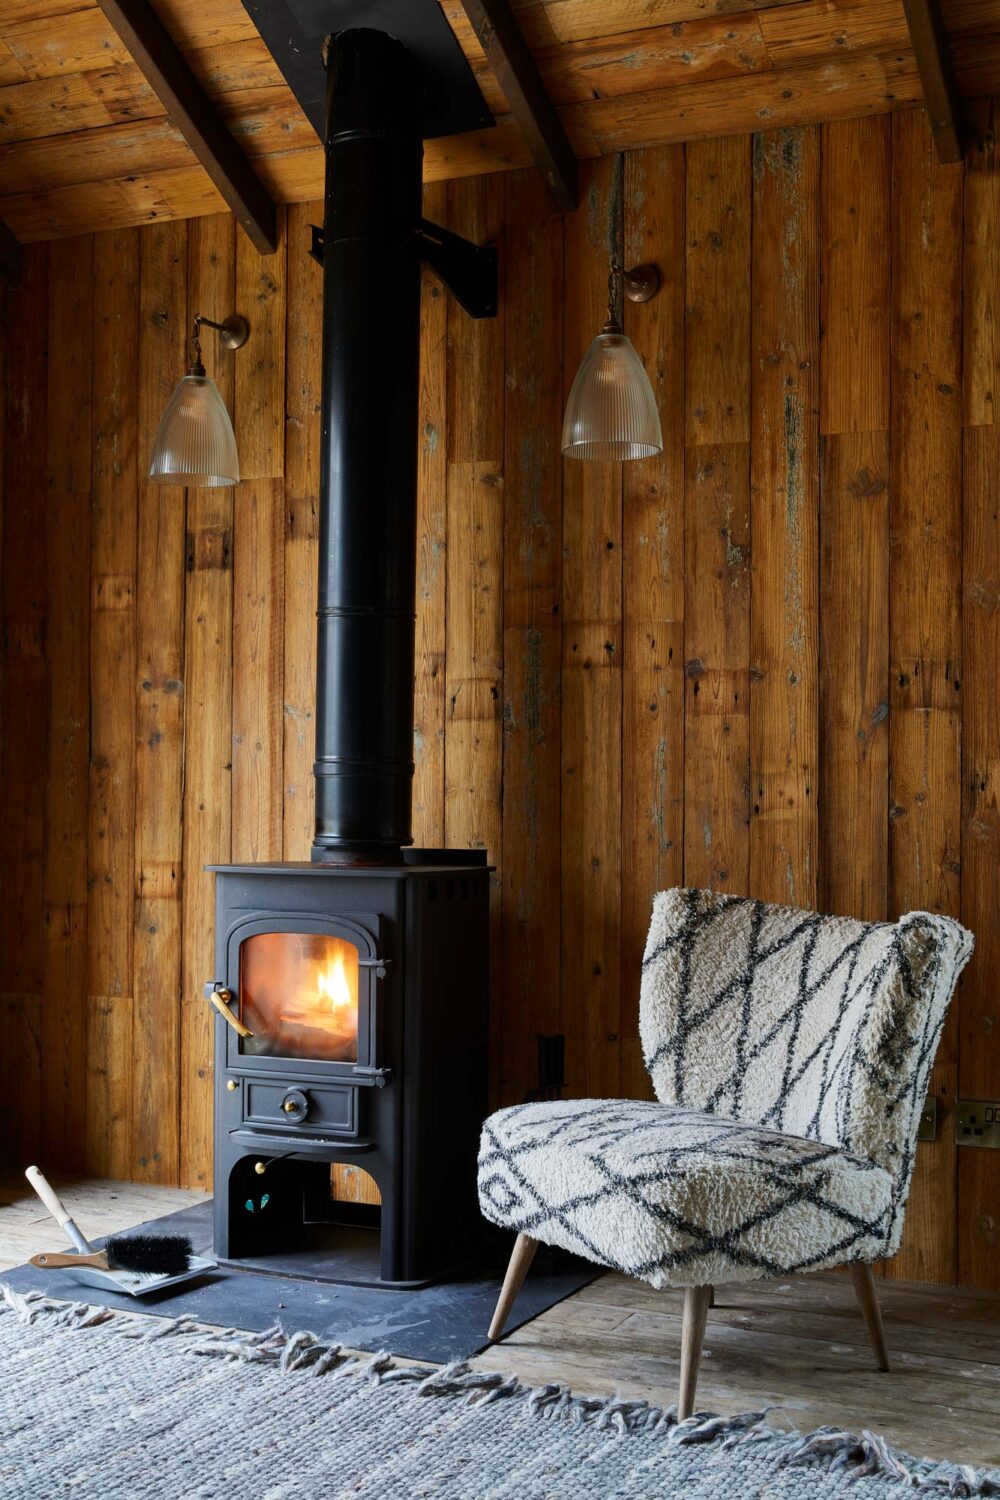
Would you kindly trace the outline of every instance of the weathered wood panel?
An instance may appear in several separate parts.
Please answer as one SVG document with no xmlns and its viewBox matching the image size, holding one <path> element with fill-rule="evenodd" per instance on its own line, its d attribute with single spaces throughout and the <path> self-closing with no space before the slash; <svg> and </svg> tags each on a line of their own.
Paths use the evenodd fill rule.
<svg viewBox="0 0 1000 1500">
<path fill-rule="evenodd" d="M 751 642 L 750 735 L 751 779 L 750 889 L 758 897 L 810 909 L 816 905 L 818 841 L 818 553 L 819 137 L 819 130 L 794 128 L 763 133 L 753 137 L 753 288 L 751 408 Z"/>
<path fill-rule="evenodd" d="M 85 1158 L 86 1035 L 90 709 L 89 676 L 93 239 L 88 236 L 78 243 L 62 242 L 52 248 L 49 261 L 49 310 L 48 455 L 46 511 L 46 647 L 49 695 L 45 803 L 45 849 L 43 869 L 44 924 L 41 1044 L 46 1063 L 42 1075 L 42 1146 L 46 1156 L 78 1169 Z"/>
<path fill-rule="evenodd" d="M 138 355 L 135 332 L 139 319 L 139 234 L 128 229 L 95 237 L 94 251 L 93 408 L 90 661 L 91 707 L 88 931 L 87 1158 L 94 1171 L 115 1179 L 128 1177 L 132 1152 L 133 894 L 135 779 L 136 755 L 132 699 L 118 691 L 120 683 L 134 683 L 136 660 L 136 438 Z"/>
<path fill-rule="evenodd" d="M 820 639 L 821 675 L 820 834 L 819 909 L 874 921 L 887 919 L 889 810 L 888 805 L 889 589 L 888 585 L 890 464 L 888 432 L 838 434 L 822 439 L 820 526 L 821 530 Z"/>
<path fill-rule="evenodd" d="M 750 142 L 725 140 L 687 146 L 685 399 L 686 405 L 684 668 L 685 678 L 684 800 L 684 883 L 747 894 L 749 888 L 750 418 L 750 267 L 751 201 Z"/>
<path fill-rule="evenodd" d="M 286 275 L 284 214 L 278 214 L 279 248 L 273 256 L 261 256 L 241 233 L 236 240 L 236 306 L 250 321 L 250 338 L 235 358 L 235 427 L 242 480 L 234 495 L 233 552 L 232 856 L 236 860 L 274 859 L 282 853 L 284 808 L 283 787 L 283 623 L 285 511 L 285 377 Z"/>
<path fill-rule="evenodd" d="M 214 880 L 204 867 L 228 859 L 231 849 L 233 497 L 230 487 L 190 489 L 187 496 L 185 555 L 185 675 L 182 935 L 180 1065 L 180 1181 L 190 1185 L 210 1186 L 213 1095 L 212 1014 L 204 999 L 203 985 L 214 976 Z M 235 274 L 235 226 L 230 215 L 194 220 L 188 228 L 188 309 L 220 322 L 233 308 Z M 202 350 L 206 368 L 231 410 L 234 390 L 234 361 L 207 329 Z"/>
<path fill-rule="evenodd" d="M 44 923 L 43 888 L 45 786 L 40 770 L 46 763 L 48 701 L 45 586 L 46 526 L 37 501 L 46 491 L 46 430 L 47 342 L 37 338 L 48 322 L 48 254 L 26 256 L 20 290 L 4 294 L 2 339 L 5 400 L 0 474 L 3 482 L 3 516 L 0 531 L 0 615 L 2 619 L 3 667 L 0 677 L 0 772 L 4 809 L 0 822 L 0 954 L 4 992 L 0 1004 L 0 1136 L 15 1159 L 34 1159 L 39 1153 L 41 1118 L 40 1062 Z"/>
<path fill-rule="evenodd" d="M 559 447 L 562 412 L 562 222 L 537 171 L 513 173 L 507 179 L 507 236 L 513 251 L 508 260 L 506 289 L 505 470 L 503 566 L 503 782 L 501 940 L 502 958 L 501 1095 L 521 1099 L 537 1083 L 537 1036 L 560 1032 L 561 641 L 562 469 Z"/>
<path fill-rule="evenodd" d="M 560 220 L 533 172 L 427 189 L 427 215 L 504 249 L 503 313 L 473 325 L 427 272 L 422 301 L 414 831 L 419 843 L 483 844 L 494 862 L 493 1096 L 509 1104 L 537 1088 L 537 1035 L 566 1035 L 567 1094 L 647 1092 L 636 1036 L 638 959 L 652 890 L 675 881 L 793 899 L 877 919 L 920 905 L 962 913 L 979 944 L 934 1079 L 946 1109 L 938 1142 L 922 1146 L 902 1265 L 907 1274 L 993 1284 L 1000 1187 L 988 1153 L 954 1152 L 948 1110 L 957 1090 L 989 1094 L 995 1077 L 997 884 L 997 452 L 994 437 L 997 186 L 992 109 L 980 109 L 967 167 L 938 168 L 921 116 L 851 121 L 822 131 L 767 129 L 754 150 L 747 136 L 654 150 L 623 162 L 625 258 L 656 260 L 664 283 L 655 302 L 627 309 L 628 329 L 657 389 L 666 448 L 661 459 L 624 468 L 560 460 L 559 431 L 566 389 L 604 316 L 608 257 L 618 224 L 614 162 L 586 166 L 579 212 Z M 24 289 L 5 298 L 2 765 L 0 900 L 3 1147 L 19 1160 L 39 1150 L 43 1089 L 61 1151 L 71 1126 L 92 1170 L 205 1183 L 210 1168 L 210 1034 L 200 988 L 211 971 L 211 883 L 201 866 L 229 855 L 303 857 L 310 839 L 318 419 L 319 271 L 304 253 L 316 206 L 292 209 L 284 251 L 264 263 L 221 217 L 97 237 L 57 252 L 58 288 L 43 247 L 27 252 Z M 251 342 L 235 356 L 204 346 L 237 427 L 246 479 L 234 492 L 162 490 L 143 482 L 153 428 L 184 364 L 190 313 L 223 314 L 235 305 L 251 319 Z M 64 1039 L 51 1071 L 45 1029 L 57 1015 L 73 1026 L 84 1079 L 68 1079 Z M 44 774 L 49 762 L 71 768 L 83 797 L 69 801 Z M 60 908 L 79 915 L 46 925 L 59 881 Z M 357 1197 L 362 1189 L 344 1173 L 337 1193 Z M 802 24 L 827 25 L 809 0 Z"/>
<path fill-rule="evenodd" d="M 620 1091 L 621 1059 L 622 511 L 621 465 L 565 459 L 563 463 L 562 676 L 562 786 L 561 1029 L 566 1035 L 567 1086 L 570 1094 L 590 1096 L 615 1095 Z M 616 245 L 622 183 L 612 160 L 586 164 L 580 178 L 581 207 L 565 219 L 564 350 L 564 391 L 566 396 L 589 343 L 602 326 L 606 317 L 608 264 Z"/>
<path fill-rule="evenodd" d="M 900 115 L 893 123 L 892 216 L 892 478 L 890 498 L 890 777 L 889 916 L 919 908 L 961 915 L 961 624 L 961 443 L 962 166 L 939 166 L 924 113 Z M 893 1273 L 913 1279 L 953 1280 L 956 1270 L 956 1166 L 951 1110 L 957 1084 L 957 1005 L 946 1026 L 932 1082 L 944 1110 L 939 1139 L 919 1154 L 903 1247 Z"/>
<path fill-rule="evenodd" d="M 884 119 L 870 118 L 824 127 L 822 190 L 822 354 L 820 365 L 821 496 L 820 501 L 820 722 L 822 739 L 820 797 L 820 907 L 874 921 L 887 916 L 888 827 L 889 453 L 890 124 Z"/>
<path fill-rule="evenodd" d="M 872 115 L 822 127 L 822 278 L 821 295 L 822 357 L 820 361 L 820 430 L 822 434 L 886 431 L 889 425 L 890 201 L 891 121 Z"/>
<path fill-rule="evenodd" d="M 309 859 L 313 832 L 315 727 L 314 713 L 318 574 L 318 506 L 319 484 L 322 270 L 303 250 L 310 244 L 310 223 L 321 222 L 321 207 L 305 205 L 288 210 L 287 301 L 292 313 L 286 324 L 284 551 L 283 686 L 283 857 L 290 860 Z"/>
<path fill-rule="evenodd" d="M 686 190 L 684 150 L 678 147 L 632 154 L 627 158 L 623 200 L 634 208 L 626 223 L 625 264 L 659 263 L 663 268 L 660 292 L 649 305 L 626 304 L 626 328 L 646 368 L 656 396 L 665 444 L 659 459 L 623 465 L 622 792 L 622 897 L 621 1004 L 622 1091 L 630 1095 L 648 1095 L 650 1087 L 638 1038 L 638 1008 L 641 961 L 655 892 L 683 881 L 684 815 L 684 432 L 684 386 L 675 376 L 684 366 L 685 282 L 684 224 Z"/>
<path fill-rule="evenodd" d="M 995 134 L 997 119 L 996 101 L 983 100 L 967 108 L 971 141 L 967 157 L 964 215 L 963 360 L 963 422 L 969 427 L 990 426 L 997 424 L 997 371 L 1000 360 L 1000 250 L 995 233 L 1000 215 L 1000 172 L 997 165 Z"/>
<path fill-rule="evenodd" d="M 178 1180 L 180 1154 L 178 1106 L 182 938 L 182 809 L 184 722 L 185 491 L 140 479 L 138 487 L 135 715 L 136 757 L 132 1112 L 133 1118 L 132 1177 L 169 1184 Z M 188 323 L 187 299 L 187 224 L 161 225 L 143 237 L 140 260 L 139 399 L 137 458 L 140 476 L 147 474 L 153 438 L 163 407 L 186 366 Z"/>
<path fill-rule="evenodd" d="M 6 991 L 40 997 L 42 993 L 44 816 L 45 787 L 38 770 L 46 763 L 47 685 L 45 568 L 47 527 L 37 501 L 46 491 L 47 339 L 41 344 L 37 334 L 48 325 L 48 251 L 25 256 L 21 288 L 4 297 L 4 354 L 5 400 L 3 439 L 4 503 L 0 583 L 3 626 L 3 670 L 0 674 L 0 757 L 5 805 L 13 815 L 0 817 L 0 954 Z M 40 1099 L 35 1097 L 32 1112 L 37 1131 Z"/>
<path fill-rule="evenodd" d="M 473 320 L 450 298 L 447 309 L 448 378 L 447 382 L 446 593 L 450 632 L 446 655 L 444 830 L 449 847 L 485 849 L 491 865 L 497 866 L 501 850 L 503 626 L 504 342 L 504 304 L 502 294 L 496 319 Z M 480 178 L 450 184 L 447 193 L 447 226 L 477 243 L 503 245 L 505 214 L 504 182 L 499 179 Z M 492 987 L 490 1018 L 492 1095 L 498 1097 L 502 1005 L 499 936 L 500 878 L 497 869 L 490 876 L 491 941 L 490 964 Z"/>
<path fill-rule="evenodd" d="M 1000 664 L 1000 431 L 995 405 L 1000 347 L 995 321 L 1000 314 L 1000 164 L 997 157 L 997 112 L 995 102 L 977 109 L 971 122 L 975 132 L 967 159 L 964 210 L 964 276 L 965 318 L 963 405 L 967 426 L 963 435 L 962 634 L 964 689 L 962 700 L 962 920 L 976 935 L 976 952 L 963 980 L 959 1033 L 959 1079 L 964 1097 L 995 1098 L 1000 1074 L 1000 1007 L 997 981 L 1000 965 L 1000 701 L 996 687 Z M 971 1285 L 996 1286 L 997 1245 L 1000 1241 L 1000 1159 L 991 1151 L 959 1152 L 958 1278 Z"/>
<path fill-rule="evenodd" d="M 445 288 L 437 276 L 424 265 L 421 284 L 420 367 L 421 376 L 418 421 L 417 558 L 415 650 L 413 834 L 417 847 L 437 848 L 445 845 L 446 612 L 447 480 L 447 381 L 448 363 L 447 330 L 448 305 Z M 447 215 L 446 188 L 441 184 L 424 189 L 424 215 L 432 222 L 444 225 Z"/>
</svg>

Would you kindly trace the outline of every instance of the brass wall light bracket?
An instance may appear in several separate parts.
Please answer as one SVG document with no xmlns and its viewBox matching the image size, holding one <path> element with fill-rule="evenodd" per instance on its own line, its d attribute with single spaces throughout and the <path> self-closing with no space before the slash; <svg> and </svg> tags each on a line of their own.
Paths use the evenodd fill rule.
<svg viewBox="0 0 1000 1500">
<path fill-rule="evenodd" d="M 248 321 L 242 316 L 238 314 L 231 315 L 219 323 L 209 319 L 199 314 L 195 314 L 195 325 L 203 325 L 218 330 L 220 346 L 232 352 L 240 348 L 247 342 L 250 330 Z"/>
<path fill-rule="evenodd" d="M 624 271 L 624 294 L 633 303 L 647 303 L 658 293 L 661 281 L 659 270 L 655 264 L 646 263 Z"/>
<path fill-rule="evenodd" d="M 250 330 L 248 321 L 240 314 L 232 314 L 219 323 L 196 312 L 193 319 L 193 328 L 191 338 L 191 360 L 188 374 L 205 375 L 200 338 L 200 327 L 212 328 L 218 332 L 220 348 L 230 351 L 237 351 L 247 342 Z"/>
</svg>

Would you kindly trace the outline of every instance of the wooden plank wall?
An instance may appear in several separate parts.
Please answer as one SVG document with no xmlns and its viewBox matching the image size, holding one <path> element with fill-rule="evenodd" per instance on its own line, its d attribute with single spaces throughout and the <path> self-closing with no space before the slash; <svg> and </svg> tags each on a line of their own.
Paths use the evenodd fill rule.
<svg viewBox="0 0 1000 1500">
<path fill-rule="evenodd" d="M 485 844 L 493 861 L 493 1093 L 516 1102 L 537 1083 L 537 1035 L 566 1034 L 569 1094 L 647 1093 L 636 1033 L 639 964 L 652 892 L 674 882 L 705 885 L 880 919 L 919 906 L 961 915 L 978 940 L 934 1073 L 943 1118 L 938 1142 L 922 1147 L 906 1242 L 892 1274 L 999 1287 L 1000 1159 L 952 1145 L 955 1091 L 1000 1092 L 1000 793 L 997 335 L 1000 196 L 993 103 L 975 106 L 976 139 L 964 168 L 937 166 L 923 114 L 911 112 L 666 147 L 584 165 L 579 211 L 560 219 L 532 171 L 428 186 L 427 214 L 502 248 L 502 315 L 476 325 L 424 273 L 414 814 L 418 842 Z M 13 1160 L 163 1182 L 209 1183 L 211 1062 L 201 983 L 211 972 L 211 859 L 307 856 L 310 836 L 321 277 L 306 253 L 314 207 L 289 207 L 278 255 L 262 261 L 225 216 L 101 234 L 28 250 L 23 288 L 6 299 L 3 560 L 0 1143 Z M 627 320 L 658 393 L 666 447 L 658 460 L 620 468 L 559 460 L 562 403 L 583 350 L 604 319 L 607 261 L 622 194 L 626 259 L 659 262 L 663 290 Z M 191 313 L 222 317 L 235 305 L 252 320 L 251 342 L 234 359 L 206 341 L 206 356 L 234 415 L 245 479 L 235 491 L 165 491 L 142 482 L 155 421 L 180 370 Z"/>
</svg>

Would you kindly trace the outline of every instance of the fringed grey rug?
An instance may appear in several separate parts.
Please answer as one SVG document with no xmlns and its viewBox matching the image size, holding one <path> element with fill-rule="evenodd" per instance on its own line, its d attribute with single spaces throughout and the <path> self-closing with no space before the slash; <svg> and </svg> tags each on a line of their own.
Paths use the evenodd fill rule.
<svg viewBox="0 0 1000 1500">
<path fill-rule="evenodd" d="M 826 1428 L 806 1437 L 767 1429 L 761 1412 L 725 1419 L 700 1414 L 678 1425 L 674 1413 L 631 1400 L 577 1398 L 559 1386 L 528 1389 L 509 1377 L 454 1365 L 438 1370 L 398 1366 L 386 1355 L 352 1357 L 305 1334 L 210 1332 L 189 1319 L 149 1320 L 4 1289 L 0 1318 L 0 1493 L 7 1500 L 59 1496 L 127 1500 L 151 1496 L 182 1500 L 416 1500 L 631 1500 L 802 1500 L 806 1497 L 899 1500 L 913 1486 L 930 1495 L 1000 1496 L 1000 1474 L 906 1458 L 869 1433 L 856 1436 Z"/>
</svg>

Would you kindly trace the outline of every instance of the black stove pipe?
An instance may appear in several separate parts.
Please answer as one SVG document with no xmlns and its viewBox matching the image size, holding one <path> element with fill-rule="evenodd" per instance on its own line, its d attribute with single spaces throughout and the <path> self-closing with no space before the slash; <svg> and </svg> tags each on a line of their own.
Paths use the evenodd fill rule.
<svg viewBox="0 0 1000 1500">
<path fill-rule="evenodd" d="M 405 47 L 386 33 L 359 28 L 333 36 L 328 52 L 323 324 L 316 748 L 316 828 L 312 856 L 314 862 L 396 862 L 411 841 L 418 397 L 419 391 L 420 253 L 414 232 L 421 219 L 422 140 L 419 69 Z"/>
</svg>

